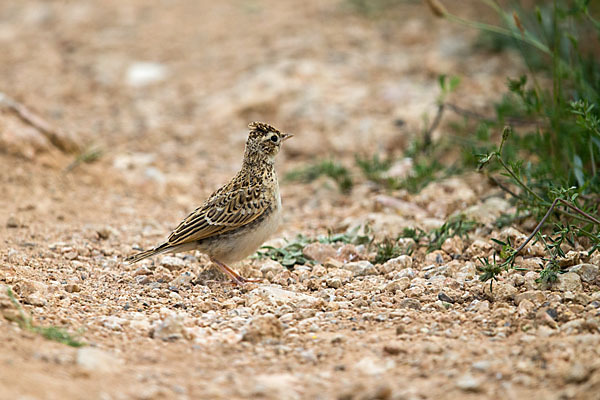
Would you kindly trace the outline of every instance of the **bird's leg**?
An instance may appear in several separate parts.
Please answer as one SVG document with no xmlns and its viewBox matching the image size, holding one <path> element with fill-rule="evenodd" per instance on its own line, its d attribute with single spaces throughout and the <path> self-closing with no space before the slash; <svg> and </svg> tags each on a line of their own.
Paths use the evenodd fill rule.
<svg viewBox="0 0 600 400">
<path fill-rule="evenodd" d="M 211 261 L 215 263 L 221 270 L 231 278 L 232 282 L 240 286 L 242 286 L 246 283 L 261 282 L 261 279 L 248 279 L 241 276 L 236 272 L 223 263 L 217 260 L 211 258 Z"/>
</svg>

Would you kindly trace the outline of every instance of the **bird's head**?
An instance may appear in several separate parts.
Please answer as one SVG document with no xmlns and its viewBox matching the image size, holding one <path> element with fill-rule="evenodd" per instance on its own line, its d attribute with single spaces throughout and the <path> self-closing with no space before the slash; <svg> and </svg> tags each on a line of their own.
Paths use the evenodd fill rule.
<svg viewBox="0 0 600 400">
<path fill-rule="evenodd" d="M 294 135 L 283 133 L 272 126 L 268 124 L 260 122 L 251 122 L 248 126 L 250 130 L 246 145 L 246 158 L 263 158 L 271 162 L 273 162 L 280 149 L 283 142 Z"/>
</svg>

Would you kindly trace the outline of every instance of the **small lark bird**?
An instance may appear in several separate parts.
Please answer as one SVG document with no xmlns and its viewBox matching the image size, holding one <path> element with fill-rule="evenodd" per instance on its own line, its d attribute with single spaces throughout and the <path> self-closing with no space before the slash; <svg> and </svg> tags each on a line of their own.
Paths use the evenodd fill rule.
<svg viewBox="0 0 600 400">
<path fill-rule="evenodd" d="M 247 282 L 258 281 L 243 278 L 226 264 L 241 260 L 251 254 L 277 229 L 281 214 L 281 203 L 278 180 L 274 166 L 275 158 L 280 150 L 282 143 L 294 135 L 282 133 L 266 123 L 254 122 L 249 124 L 250 132 L 246 143 L 243 163 L 240 170 L 230 182 L 216 191 L 198 208 L 185 218 L 171 234 L 166 242 L 154 248 L 127 258 L 127 262 L 134 263 L 151 256 L 167 252 L 174 253 L 196 249 L 208 255 L 213 262 L 237 284 L 242 285 Z"/>
</svg>

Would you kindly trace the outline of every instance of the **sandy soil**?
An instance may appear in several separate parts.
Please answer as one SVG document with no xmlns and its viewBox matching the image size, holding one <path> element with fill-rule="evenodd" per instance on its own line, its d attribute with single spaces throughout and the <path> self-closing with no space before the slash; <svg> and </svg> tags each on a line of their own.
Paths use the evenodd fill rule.
<svg viewBox="0 0 600 400">
<path fill-rule="evenodd" d="M 475 259 L 493 253 L 491 237 L 523 238 L 524 234 L 511 227 L 499 232 L 484 224 L 466 239 L 450 238 L 440 250 L 426 255 L 423 249 L 383 264 L 372 264 L 366 246 L 314 245 L 304 251 L 318 262 L 286 269 L 273 260 L 247 259 L 235 267 L 246 276 L 264 277 L 264 283 L 235 288 L 200 253 L 156 258 L 134 266 L 122 263 L 124 257 L 160 242 L 178 222 L 239 168 L 248 121 L 263 120 L 296 135 L 278 158 L 280 174 L 319 158 L 334 157 L 350 166 L 356 153 L 384 152 L 400 156 L 410 138 L 422 129 L 423 115 L 434 115 L 438 74 L 455 74 L 463 77 L 455 101 L 484 111 L 501 92 L 506 78 L 523 70 L 516 55 L 474 52 L 473 33 L 434 19 L 418 2 L 399 5 L 376 17 L 363 16 L 343 1 L 238 1 L 222 2 L 117 0 L 68 2 L 25 0 L 0 4 L 0 91 L 23 104 L 83 144 L 104 150 L 98 161 L 66 170 L 74 158 L 60 152 L 41 134 L 4 107 L 0 113 L 0 283 L 0 399 L 196 399 L 202 398 L 337 399 L 600 398 L 599 254 L 588 257 L 583 248 L 573 248 L 563 274 L 553 288 L 539 288 L 535 272 L 506 272 L 492 293 L 477 278 Z M 511 207 L 501 193 L 473 174 L 432 184 L 416 195 L 378 190 L 355 173 L 358 183 L 349 195 L 341 194 L 327 178 L 307 184 L 283 182 L 284 223 L 271 244 L 303 234 L 310 237 L 369 224 L 378 238 L 394 237 L 405 227 L 435 228 L 459 210 L 484 223 Z M 35 326 L 61 326 L 88 345 L 77 349 L 44 338 L 10 321 L 16 310 L 4 291 L 9 286 Z M 534 245 L 517 264 L 535 270 L 544 253 Z M 448 134 L 443 125 L 436 134 Z"/>
</svg>

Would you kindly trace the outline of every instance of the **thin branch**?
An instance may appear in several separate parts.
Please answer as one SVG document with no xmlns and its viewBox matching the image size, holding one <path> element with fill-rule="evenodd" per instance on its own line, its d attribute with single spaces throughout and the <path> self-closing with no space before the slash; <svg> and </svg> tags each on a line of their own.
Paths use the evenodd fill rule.
<svg viewBox="0 0 600 400">
<path fill-rule="evenodd" d="M 438 109 L 435 117 L 432 123 L 429 128 L 425 131 L 424 136 L 424 146 L 427 147 L 431 144 L 433 131 L 434 132 L 436 130 L 440 122 L 445 108 L 445 104 L 441 102 L 438 106 Z"/>
<path fill-rule="evenodd" d="M 53 127 L 41 117 L 30 110 L 24 105 L 16 101 L 0 91 L 0 105 L 15 113 L 22 121 L 33 127 L 43 134 L 52 144 L 63 152 L 72 153 L 78 151 L 79 147 L 73 139 L 67 137 L 64 133 Z"/>
</svg>

